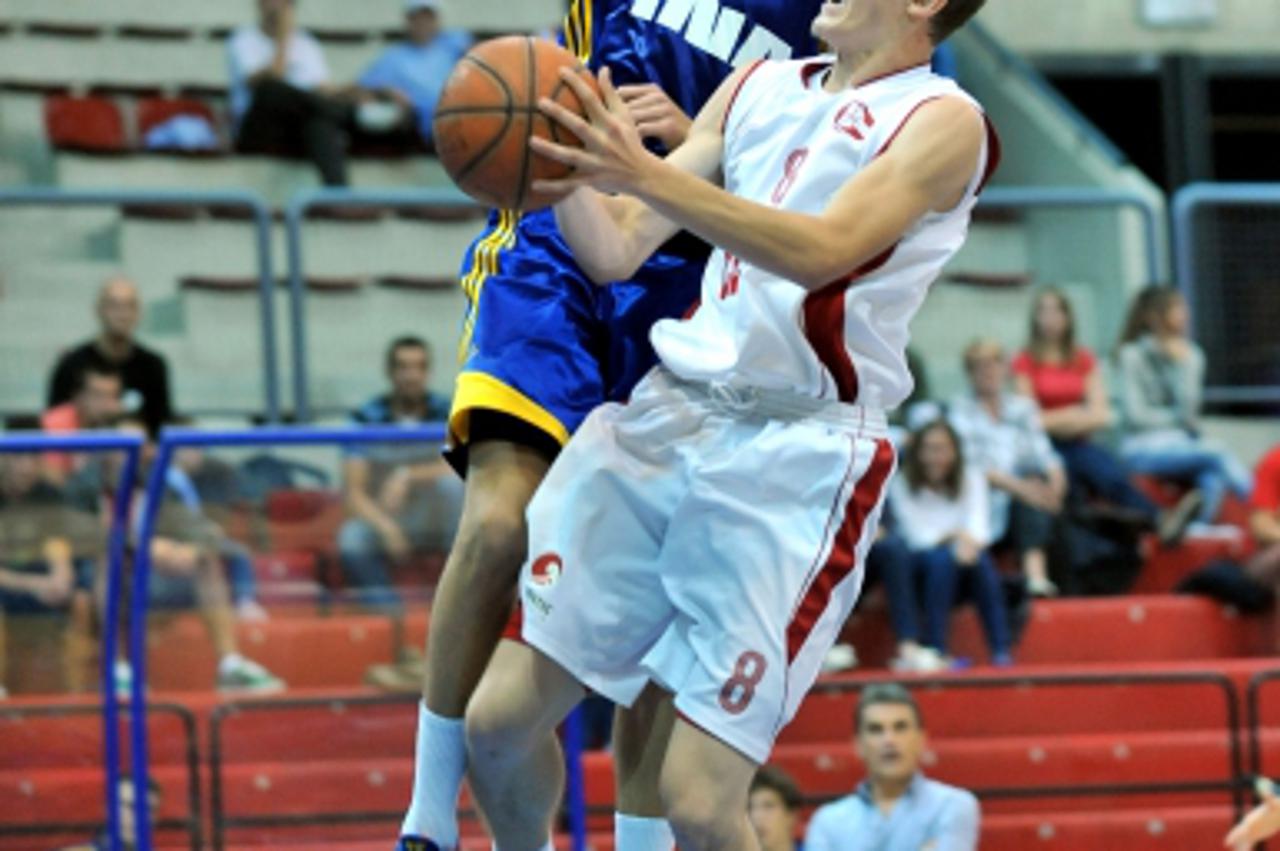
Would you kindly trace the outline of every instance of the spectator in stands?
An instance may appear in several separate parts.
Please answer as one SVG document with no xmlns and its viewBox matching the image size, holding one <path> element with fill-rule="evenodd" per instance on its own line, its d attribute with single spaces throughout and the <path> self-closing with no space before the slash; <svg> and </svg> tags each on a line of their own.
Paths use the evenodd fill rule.
<svg viewBox="0 0 1280 851">
<path fill-rule="evenodd" d="M 1189 491 L 1175 508 L 1163 512 L 1131 483 L 1125 465 L 1096 439 L 1097 434 L 1111 425 L 1112 415 L 1105 379 L 1096 357 L 1089 349 L 1077 342 L 1074 309 L 1066 294 L 1054 287 L 1042 291 L 1035 300 L 1031 316 L 1028 346 L 1013 359 L 1012 367 L 1018 392 L 1037 401 L 1042 422 L 1067 470 L 1073 496 L 1101 500 L 1128 512 L 1140 524 L 1158 532 L 1161 542 L 1172 543 L 1179 539 L 1201 503 L 1198 491 Z"/>
<path fill-rule="evenodd" d="M 258 0 L 259 23 L 238 28 L 228 39 L 228 59 L 231 90 L 230 107 L 236 130 L 236 149 L 248 153 L 293 153 L 305 155 L 318 169 L 324 184 L 331 186 L 347 185 L 347 131 L 352 119 L 352 105 L 330 82 L 330 73 L 320 46 L 313 36 L 295 25 L 295 0 Z"/>
<path fill-rule="evenodd" d="M 157 517 L 150 546 L 152 572 L 148 603 L 150 611 L 197 609 L 205 624 L 217 657 L 216 685 L 220 690 L 263 693 L 283 690 L 285 683 L 259 664 L 243 656 L 239 652 L 231 594 L 219 548 L 225 536 L 202 516 L 192 512 L 171 487 L 164 497 Z M 144 448 L 138 488 L 131 514 L 134 520 L 136 537 L 147 471 L 155 461 L 156 445 L 149 441 Z M 130 666 L 122 658 L 117 664 L 116 678 L 118 691 L 127 692 L 133 675 Z M 99 465 L 101 482 L 116 481 L 118 459 L 113 458 L 109 464 Z M 141 422 L 126 417 L 119 427 L 144 433 Z M 108 493 L 109 489 L 98 486 L 97 493 Z"/>
<path fill-rule="evenodd" d="M 441 445 L 408 442 L 396 444 L 349 447 L 343 468 L 345 500 L 350 517 L 339 531 L 338 545 L 347 583 L 357 590 L 363 603 L 395 612 L 400 608 L 399 598 L 391 589 L 390 563 L 405 559 L 414 553 L 447 551 L 453 540 L 461 510 L 462 484 L 441 456 Z M 428 390 L 432 354 L 426 341 L 408 335 L 392 341 L 386 354 L 386 368 L 391 387 L 388 393 L 377 396 L 353 414 L 353 422 L 360 425 L 420 424 L 445 421 L 449 408 L 448 400 Z"/>
<path fill-rule="evenodd" d="M 120 373 L 124 391 L 121 401 L 124 410 L 141 413 L 150 435 L 155 436 L 172 415 L 168 367 L 163 357 L 139 343 L 136 338 L 141 308 L 139 294 L 134 283 L 123 275 L 106 280 L 99 292 L 96 309 L 100 327 L 99 335 L 62 355 L 53 372 L 48 390 L 48 407 L 53 408 L 71 400 L 76 393 L 79 377 L 87 367 L 108 368 Z"/>
<path fill-rule="evenodd" d="M 971 391 L 952 400 L 948 414 L 963 442 L 965 456 L 973 467 L 984 472 L 991 489 L 991 539 L 996 550 L 1011 549 L 1017 552 L 1029 594 L 1039 597 L 1055 597 L 1058 591 L 1048 574 L 1047 548 L 1053 527 L 1053 517 L 1062 511 L 1067 488 L 1065 471 L 1044 430 L 1034 401 L 1008 391 L 1008 365 L 1002 346 L 994 340 L 978 339 L 965 348 L 964 362 Z"/>
<path fill-rule="evenodd" d="M 1200 411 L 1205 371 L 1205 355 L 1198 345 L 1188 337 L 1190 314 L 1182 295 L 1170 287 L 1152 286 L 1141 292 L 1133 302 L 1117 354 L 1120 382 L 1119 398 L 1124 435 L 1119 448 L 1131 470 L 1199 488 L 1204 500 L 1195 518 L 1202 524 L 1213 524 L 1229 491 L 1246 500 L 1251 489 L 1250 474 L 1230 452 L 1205 438 L 1200 427 Z"/>
<path fill-rule="evenodd" d="M 0 699 L 6 698 L 6 642 L 9 616 L 54 616 L 64 621 L 74 590 L 75 575 L 71 541 L 66 537 L 61 520 L 62 495 L 42 478 L 39 456 L 32 454 L 0 454 Z M 65 658 L 60 650 L 49 655 Z"/>
<path fill-rule="evenodd" d="M 972 793 L 925 778 L 919 767 L 926 745 L 924 723 L 918 706 L 909 692 L 898 684 L 872 684 L 863 689 L 855 715 L 856 748 L 867 769 L 867 778 L 851 795 L 819 809 L 810 822 L 805 841 L 805 851 L 974 851 L 979 845 L 980 808 Z"/>
<path fill-rule="evenodd" d="M 800 793 L 793 779 L 779 767 L 767 764 L 757 772 L 750 786 L 748 804 L 748 815 L 759 840 L 761 851 L 801 851 L 801 846 L 796 839 L 802 801 Z"/>
<path fill-rule="evenodd" d="M 1248 563 L 1248 571 L 1254 578 L 1272 585 L 1280 585 L 1280 445 L 1277 445 L 1264 456 L 1255 470 L 1253 493 L 1250 502 L 1250 529 L 1258 550 Z"/>
<path fill-rule="evenodd" d="M 123 381 L 121 373 L 113 364 L 84 364 L 72 381 L 71 400 L 51 408 L 42 415 L 40 423 L 43 431 L 52 434 L 66 433 L 104 428 L 113 423 L 120 413 L 122 404 Z M 71 475 L 83 466 L 84 456 L 65 453 L 46 453 L 43 458 L 44 472 L 47 479 L 56 486 L 64 484 Z"/>
<path fill-rule="evenodd" d="M 900 587 L 889 592 L 890 614 L 900 651 L 894 668 L 909 672 L 927 672 L 945 669 L 951 608 L 963 599 L 974 599 L 986 632 L 993 664 L 1010 665 L 1011 640 L 1001 579 L 987 548 L 990 542 L 990 514 L 987 481 L 980 470 L 967 467 L 959 437 L 948 421 L 939 419 L 911 435 L 903 453 L 902 472 L 890 484 L 889 505 L 910 555 L 910 575 L 895 580 Z M 920 608 L 924 610 L 924 627 L 920 627 Z M 914 588 L 922 589 L 918 598 Z"/>
<path fill-rule="evenodd" d="M 118 783 L 118 820 L 121 848 L 125 851 L 133 851 L 137 846 L 137 830 L 135 820 L 135 788 L 132 778 L 122 777 Z M 60 851 L 106 851 L 111 848 L 110 839 L 105 826 L 93 839 L 86 843 L 65 847 Z M 149 779 L 147 784 L 148 806 L 151 820 L 154 822 L 158 815 L 163 793 L 158 783 L 153 779 Z"/>
<path fill-rule="evenodd" d="M 434 112 L 445 82 L 454 66 L 474 41 L 468 33 L 441 29 L 439 0 L 405 0 L 404 5 L 408 35 L 407 41 L 388 47 L 363 73 L 357 82 L 362 99 L 380 99 L 399 107 L 411 138 L 420 144 L 431 142 Z"/>
</svg>

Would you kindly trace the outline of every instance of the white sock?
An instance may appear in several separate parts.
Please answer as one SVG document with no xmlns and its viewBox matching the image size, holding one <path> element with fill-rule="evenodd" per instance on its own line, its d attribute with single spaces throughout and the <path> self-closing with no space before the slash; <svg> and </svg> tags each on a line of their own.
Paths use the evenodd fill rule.
<svg viewBox="0 0 1280 851">
<path fill-rule="evenodd" d="M 466 767 L 466 745 L 463 719 L 451 719 L 433 714 L 424 703 L 420 704 L 412 801 L 401 828 L 401 834 L 423 837 L 447 848 L 458 845 L 457 804 Z"/>
<path fill-rule="evenodd" d="M 675 844 L 674 835 L 667 820 L 662 818 L 633 816 L 615 811 L 614 820 L 615 851 L 672 851 Z"/>
</svg>

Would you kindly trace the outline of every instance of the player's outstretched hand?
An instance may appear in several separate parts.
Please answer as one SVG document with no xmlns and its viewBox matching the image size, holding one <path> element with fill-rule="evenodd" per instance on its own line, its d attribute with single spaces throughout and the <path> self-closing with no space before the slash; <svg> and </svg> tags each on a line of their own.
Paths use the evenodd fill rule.
<svg viewBox="0 0 1280 851">
<path fill-rule="evenodd" d="M 1241 821 L 1226 837 L 1224 846 L 1235 851 L 1251 851 L 1257 843 L 1262 842 L 1280 832 L 1280 799 L 1276 796 L 1274 783 L 1261 777 L 1257 783 L 1257 791 L 1262 802 Z"/>
<path fill-rule="evenodd" d="M 561 124 L 581 140 L 583 148 L 568 147 L 535 136 L 529 142 L 536 153 L 574 168 L 574 172 L 565 179 L 536 181 L 532 187 L 535 191 L 563 196 L 582 186 L 589 186 L 604 192 L 632 192 L 643 183 L 649 169 L 656 159 L 644 146 L 634 120 L 612 82 L 609 68 L 602 69 L 599 78 L 601 98 L 570 68 L 560 70 L 561 79 L 573 89 L 583 106 L 587 120 L 548 98 L 541 99 L 538 106 L 547 116 Z"/>
</svg>

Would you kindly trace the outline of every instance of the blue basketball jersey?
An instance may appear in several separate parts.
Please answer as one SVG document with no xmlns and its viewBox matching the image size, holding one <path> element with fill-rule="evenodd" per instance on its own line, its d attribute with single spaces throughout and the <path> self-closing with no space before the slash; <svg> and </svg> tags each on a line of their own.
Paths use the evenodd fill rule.
<svg viewBox="0 0 1280 851">
<path fill-rule="evenodd" d="M 785 59 L 813 54 L 817 46 L 809 30 L 821 4 L 818 0 L 587 0 L 574 0 L 565 24 L 565 45 L 597 72 L 607 64 L 617 84 L 657 83 L 690 117 L 695 115 L 732 70 L 762 58 Z"/>
</svg>

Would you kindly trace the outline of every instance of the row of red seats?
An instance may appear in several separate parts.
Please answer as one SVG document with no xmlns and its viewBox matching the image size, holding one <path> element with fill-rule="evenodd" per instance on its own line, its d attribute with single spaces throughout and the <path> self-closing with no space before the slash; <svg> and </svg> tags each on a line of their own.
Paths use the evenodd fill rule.
<svg viewBox="0 0 1280 851">
<path fill-rule="evenodd" d="M 159 96 L 141 98 L 136 103 L 135 115 L 136 133 L 127 133 L 123 112 L 113 100 L 99 96 L 52 95 L 44 100 L 44 115 L 47 137 L 51 146 L 59 150 L 88 152 L 104 154 L 129 152 L 134 149 L 133 139 L 140 140 L 155 127 L 178 116 L 187 115 L 202 118 L 215 128 L 220 126 L 213 110 L 205 103 L 196 99 Z"/>
</svg>

